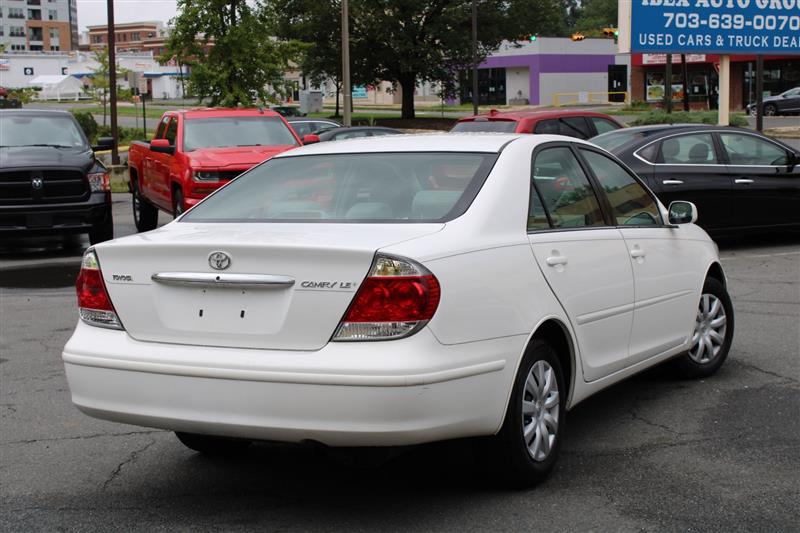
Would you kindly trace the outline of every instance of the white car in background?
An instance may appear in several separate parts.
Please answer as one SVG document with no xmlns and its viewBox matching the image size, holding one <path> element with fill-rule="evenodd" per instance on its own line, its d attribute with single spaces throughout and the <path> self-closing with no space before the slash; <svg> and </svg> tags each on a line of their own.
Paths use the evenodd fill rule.
<svg viewBox="0 0 800 533">
<path fill-rule="evenodd" d="M 448 135 L 386 137 L 318 144 L 283 153 L 244 174 L 171 223 L 157 230 L 97 245 L 86 252 L 77 285 L 81 320 L 62 353 L 74 403 L 85 413 L 102 419 L 173 430 L 189 448 L 208 453 L 234 451 L 257 439 L 295 442 L 314 441 L 331 446 L 395 446 L 486 435 L 499 471 L 518 484 L 543 480 L 557 459 L 567 411 L 592 394 L 649 367 L 672 359 L 687 377 L 708 377 L 721 366 L 731 346 L 734 316 L 716 246 L 695 222 L 694 205 L 675 201 L 667 211 L 644 185 L 614 157 L 587 142 L 555 135 Z"/>
</svg>

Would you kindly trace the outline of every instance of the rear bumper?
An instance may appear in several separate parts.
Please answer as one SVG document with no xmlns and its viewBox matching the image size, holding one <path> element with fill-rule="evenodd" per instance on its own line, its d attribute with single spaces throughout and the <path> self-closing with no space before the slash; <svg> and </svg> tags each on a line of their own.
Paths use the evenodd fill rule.
<svg viewBox="0 0 800 533">
<path fill-rule="evenodd" d="M 93 227 L 104 223 L 111 219 L 111 204 L 110 193 L 92 193 L 86 202 L 61 204 L 36 204 L 4 206 L 0 206 L 0 237 L 7 237 L 29 235 L 50 235 L 54 233 L 82 233 L 90 231 Z"/>
<path fill-rule="evenodd" d="M 427 329 L 405 340 L 373 343 L 331 343 L 317 352 L 300 352 L 182 346 L 136 341 L 124 332 L 95 328 L 81 323 L 62 353 L 74 404 L 90 416 L 132 424 L 189 432 L 289 442 L 315 441 L 334 446 L 394 446 L 495 433 L 500 427 L 524 337 L 505 338 L 453 346 L 442 346 Z"/>
</svg>

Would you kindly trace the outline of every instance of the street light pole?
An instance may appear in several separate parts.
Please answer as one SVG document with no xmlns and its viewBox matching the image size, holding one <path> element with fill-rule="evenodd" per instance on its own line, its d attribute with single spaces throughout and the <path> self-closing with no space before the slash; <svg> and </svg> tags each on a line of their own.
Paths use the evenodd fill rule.
<svg viewBox="0 0 800 533">
<path fill-rule="evenodd" d="M 112 153 L 112 165 L 119 165 L 118 138 L 117 115 L 116 67 L 115 46 L 115 38 L 114 9 L 113 0 L 107 0 L 107 28 L 109 76 L 110 104 L 111 134 L 113 138 Z"/>
<path fill-rule="evenodd" d="M 478 70 L 477 47 L 477 0 L 472 0 L 472 64 L 472 90 L 473 112 L 474 116 L 478 114 L 479 97 L 478 94 Z"/>
<path fill-rule="evenodd" d="M 342 0 L 341 10 L 342 8 L 342 73 L 343 97 L 344 106 L 343 113 L 343 118 L 344 126 L 352 126 L 351 115 L 351 102 L 352 96 L 350 74 L 349 41 L 348 0 Z"/>
</svg>

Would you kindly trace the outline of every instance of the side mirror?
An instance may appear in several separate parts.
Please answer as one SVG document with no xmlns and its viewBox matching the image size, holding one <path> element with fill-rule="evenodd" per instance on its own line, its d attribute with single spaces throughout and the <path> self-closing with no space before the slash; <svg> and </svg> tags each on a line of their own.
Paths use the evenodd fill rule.
<svg viewBox="0 0 800 533">
<path fill-rule="evenodd" d="M 320 142 L 320 138 L 318 135 L 314 134 L 305 134 L 302 139 L 303 145 L 313 144 L 316 143 Z"/>
<path fill-rule="evenodd" d="M 169 141 L 166 139 L 155 139 L 150 142 L 150 147 L 151 151 L 159 153 L 163 153 L 171 155 L 174 155 L 175 151 L 175 147 L 169 144 Z"/>
<path fill-rule="evenodd" d="M 692 202 L 680 201 L 675 201 L 670 203 L 668 210 L 668 218 L 670 224 L 677 225 L 695 223 L 698 217 L 697 207 Z"/>
<path fill-rule="evenodd" d="M 101 137 L 97 139 L 97 145 L 93 146 L 92 149 L 94 151 L 98 151 L 109 150 L 113 148 L 114 142 L 114 137 Z"/>
</svg>

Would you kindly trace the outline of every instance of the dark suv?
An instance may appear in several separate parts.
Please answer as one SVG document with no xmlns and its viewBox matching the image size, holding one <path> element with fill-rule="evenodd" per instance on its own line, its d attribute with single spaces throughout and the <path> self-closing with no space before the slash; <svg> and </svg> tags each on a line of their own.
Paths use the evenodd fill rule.
<svg viewBox="0 0 800 533">
<path fill-rule="evenodd" d="M 113 239 L 113 226 L 109 175 L 105 166 L 95 158 L 92 147 L 73 116 L 64 111 L 18 110 L 0 110 L 0 237 L 46 235 L 57 233 L 88 233 L 91 244 Z M 112 139 L 101 139 L 100 149 L 110 146 Z"/>
</svg>

